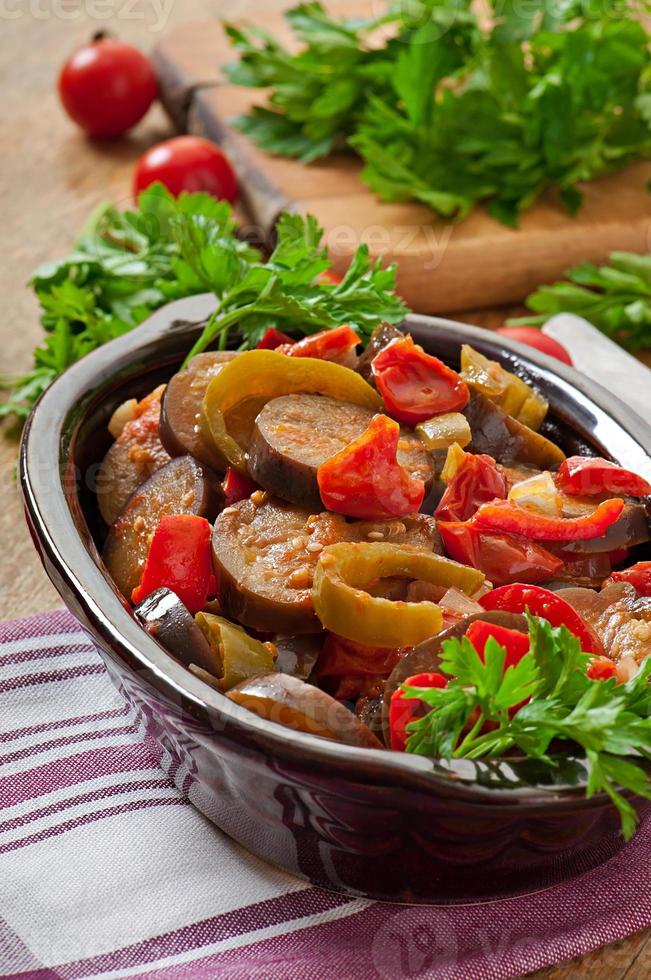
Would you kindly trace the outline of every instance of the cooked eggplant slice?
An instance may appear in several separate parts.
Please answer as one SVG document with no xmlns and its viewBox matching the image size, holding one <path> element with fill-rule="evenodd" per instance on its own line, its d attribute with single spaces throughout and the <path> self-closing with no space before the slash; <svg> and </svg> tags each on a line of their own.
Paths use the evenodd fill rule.
<svg viewBox="0 0 651 980">
<path fill-rule="evenodd" d="M 374 384 L 371 366 L 373 359 L 392 341 L 398 339 L 404 339 L 405 333 L 400 330 L 396 327 L 387 323 L 382 323 L 373 332 L 365 349 L 358 361 L 357 370 L 369 384 Z"/>
<path fill-rule="evenodd" d="M 272 673 L 243 682 L 229 691 L 227 697 L 254 712 L 260 717 L 292 729 L 308 733 L 357 747 L 383 749 L 382 744 L 370 730 L 346 707 L 324 692 L 292 676 L 279 673 Z"/>
<path fill-rule="evenodd" d="M 225 472 L 224 461 L 211 442 L 204 437 L 201 425 L 201 408 L 208 384 L 226 364 L 237 356 L 237 351 L 218 351 L 198 354 L 189 363 L 187 368 L 176 373 L 168 384 L 161 404 L 160 434 L 162 442 L 170 456 L 175 457 L 188 454 L 219 472 Z"/>
<path fill-rule="evenodd" d="M 120 513 L 110 531 L 104 547 L 103 560 L 118 589 L 128 600 L 139 583 L 152 536 L 161 518 L 166 515 L 193 514 L 213 520 L 223 503 L 223 495 L 216 475 L 189 455 L 172 460 L 160 469 L 135 492 Z"/>
<path fill-rule="evenodd" d="M 121 510 L 138 487 L 154 473 L 170 461 L 170 457 L 161 442 L 159 428 L 161 402 L 164 386 L 160 386 L 142 401 L 134 403 L 114 443 L 108 451 L 101 464 L 97 479 L 96 488 L 98 507 L 105 522 L 109 525 L 113 524 Z"/>
<path fill-rule="evenodd" d="M 311 675 L 323 646 L 323 637 L 319 635 L 284 635 L 280 634 L 275 636 L 273 641 L 278 653 L 276 664 L 276 668 L 280 673 L 289 674 L 301 680 L 307 681 Z"/>
<path fill-rule="evenodd" d="M 472 441 L 468 449 L 471 453 L 492 455 L 501 465 L 521 464 L 536 467 L 542 470 L 556 470 L 565 459 L 565 455 L 559 447 L 510 416 L 480 392 L 473 391 L 464 413 L 470 425 L 472 433 Z"/>
<path fill-rule="evenodd" d="M 383 727 L 386 743 L 390 745 L 389 709 L 392 695 L 408 678 L 421 673 L 436 672 L 440 669 L 440 658 L 444 642 L 449 639 L 462 639 L 472 622 L 480 620 L 525 633 L 529 632 L 525 616 L 499 611 L 486 611 L 468 616 L 439 634 L 419 644 L 399 660 L 385 684 L 382 715 L 383 719 Z"/>
<path fill-rule="evenodd" d="M 375 412 L 361 406 L 314 394 L 294 394 L 276 398 L 266 404 L 256 418 L 252 443 L 248 454 L 250 475 L 263 487 L 281 498 L 305 507 L 321 509 L 322 505 L 317 480 L 317 471 L 324 462 L 339 452 L 366 431 Z M 413 432 L 403 431 L 398 447 L 398 460 L 414 476 L 424 480 L 428 489 L 434 478 L 434 461 L 427 449 Z"/>
<path fill-rule="evenodd" d="M 164 587 L 157 590 L 141 602 L 134 610 L 134 615 L 150 635 L 156 639 L 175 657 L 184 665 L 197 664 L 209 671 L 213 671 L 218 664 L 209 644 L 187 608 L 174 592 Z"/>
</svg>

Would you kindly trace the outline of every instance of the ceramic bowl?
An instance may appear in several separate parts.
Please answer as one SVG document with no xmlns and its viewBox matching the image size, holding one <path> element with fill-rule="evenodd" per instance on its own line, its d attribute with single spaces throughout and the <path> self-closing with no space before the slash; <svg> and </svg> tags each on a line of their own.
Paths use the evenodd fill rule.
<svg viewBox="0 0 651 980">
<path fill-rule="evenodd" d="M 128 397 L 141 396 L 174 373 L 213 306 L 212 296 L 199 296 L 166 306 L 133 332 L 92 353 L 67 371 L 43 396 L 26 425 L 21 450 L 20 475 L 28 524 L 46 571 L 68 607 L 92 637 L 115 684 L 135 710 L 183 792 L 216 825 L 255 854 L 319 885 L 357 895 L 398 902 L 431 903 L 476 902 L 540 889 L 579 874 L 612 857 L 623 845 L 617 813 L 605 797 L 584 798 L 585 774 L 581 760 L 568 760 L 553 774 L 530 762 L 460 763 L 444 767 L 420 757 L 350 747 L 266 722 L 207 686 L 178 664 L 137 624 L 108 577 L 99 556 L 104 531 L 95 506 L 92 481 L 109 442 L 106 426 L 114 407 Z M 588 446 L 650 476 L 651 428 L 613 396 L 575 371 L 533 350 L 467 325 L 414 315 L 405 322 L 416 341 L 454 366 L 464 341 L 535 382 L 551 403 L 549 432 L 569 453 Z"/>
</svg>

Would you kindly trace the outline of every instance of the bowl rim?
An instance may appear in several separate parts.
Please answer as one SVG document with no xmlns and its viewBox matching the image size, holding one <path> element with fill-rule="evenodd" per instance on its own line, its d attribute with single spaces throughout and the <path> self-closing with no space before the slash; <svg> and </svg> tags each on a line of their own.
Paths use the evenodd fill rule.
<svg viewBox="0 0 651 980">
<path fill-rule="evenodd" d="M 436 792 L 461 799 L 467 804 L 555 808 L 598 807 L 609 801 L 602 793 L 586 799 L 583 781 L 571 786 L 486 786 L 466 777 L 467 766 L 440 767 L 425 757 L 349 746 L 268 722 L 209 687 L 171 657 L 135 620 L 128 605 L 109 580 L 96 550 L 84 543 L 69 502 L 76 494 L 76 475 L 69 451 L 89 405 L 116 376 L 116 364 L 124 369 L 172 335 L 178 340 L 199 330 L 199 324 L 214 310 L 215 296 L 203 293 L 167 304 L 130 332 L 88 354 L 59 377 L 41 396 L 24 427 L 19 460 L 20 483 L 26 516 L 46 570 L 63 599 L 70 591 L 96 642 L 134 670 L 150 673 L 167 695 L 179 703 L 189 702 L 209 719 L 216 732 L 232 729 L 234 735 L 265 749 L 277 762 L 299 762 L 317 772 L 338 773 L 351 783 L 392 785 L 417 792 Z M 469 342 L 508 366 L 530 375 L 573 404 L 571 413 L 554 404 L 556 414 L 572 425 L 578 409 L 593 425 L 591 437 L 598 445 L 616 430 L 623 441 L 620 461 L 651 474 L 651 427 L 607 390 L 570 367 L 516 341 L 454 320 L 413 314 L 403 322 L 419 343 L 436 334 L 448 336 L 453 344 Z"/>
</svg>

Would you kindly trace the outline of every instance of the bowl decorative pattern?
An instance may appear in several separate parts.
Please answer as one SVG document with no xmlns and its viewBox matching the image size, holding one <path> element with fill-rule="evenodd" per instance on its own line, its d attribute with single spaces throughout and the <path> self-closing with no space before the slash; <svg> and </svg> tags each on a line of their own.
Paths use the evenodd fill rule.
<svg viewBox="0 0 651 980">
<path fill-rule="evenodd" d="M 142 719 L 146 731 L 183 793 L 219 827 L 254 853 L 317 884 L 358 895 L 398 902 L 446 903 L 475 902 L 540 889 L 579 874 L 610 858 L 623 846 L 617 813 L 605 797 L 584 798 L 585 773 L 580 761 L 570 761 L 552 778 L 527 762 L 467 763 L 439 766 L 423 758 L 349 747 L 267 723 L 200 682 L 139 627 L 104 571 L 98 551 L 103 532 L 95 506 L 92 482 L 109 441 L 105 426 L 114 407 L 126 398 L 144 394 L 175 371 L 214 305 L 212 296 L 198 296 L 169 305 L 133 332 L 97 350 L 74 366 L 43 395 L 24 431 L 19 471 L 27 520 L 47 574 L 97 646 L 112 679 Z M 440 319 L 413 316 L 405 324 L 419 344 L 450 363 L 458 363 L 460 344 L 466 341 L 532 380 L 549 399 L 552 411 L 551 433 L 570 453 L 588 445 L 651 478 L 651 428 L 605 390 L 543 355 L 471 327 Z M 651 806 L 637 800 L 640 813 Z"/>
</svg>

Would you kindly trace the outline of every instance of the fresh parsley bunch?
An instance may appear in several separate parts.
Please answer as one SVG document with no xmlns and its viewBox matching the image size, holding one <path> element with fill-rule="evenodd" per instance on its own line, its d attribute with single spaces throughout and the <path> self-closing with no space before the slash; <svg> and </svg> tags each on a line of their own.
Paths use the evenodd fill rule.
<svg viewBox="0 0 651 980">
<path fill-rule="evenodd" d="M 226 69 L 231 80 L 241 85 L 272 88 L 268 105 L 235 122 L 265 150 L 310 161 L 328 153 L 345 138 L 365 162 L 363 178 L 384 201 L 419 200 L 443 216 L 464 217 L 480 202 L 486 202 L 493 216 L 512 226 L 547 188 L 555 188 L 566 207 L 573 213 L 581 206 L 580 185 L 651 153 L 651 82 L 649 36 L 638 15 L 650 6 L 646 0 L 614 0 L 610 3 L 575 0 L 516 3 L 511 0 L 493 0 L 490 27 L 479 21 L 470 0 L 418 0 L 388 8 L 386 19 L 361 26 L 328 18 L 319 3 L 303 4 L 287 16 L 304 46 L 296 56 L 259 31 L 226 28 L 241 57 L 240 65 Z M 369 43 L 368 34 L 380 24 L 391 24 L 393 33 L 383 46 Z"/>
<path fill-rule="evenodd" d="M 622 789 L 651 800 L 651 780 L 640 762 L 651 762 L 651 656 L 645 660 L 634 677 L 627 684 L 617 684 L 614 679 L 593 681 L 585 674 L 590 657 L 582 652 L 578 639 L 565 628 L 553 628 L 547 621 L 529 616 L 530 651 L 516 665 L 504 670 L 506 651 L 491 637 L 486 645 L 483 661 L 467 638 L 449 640 L 444 644 L 440 670 L 452 678 L 444 689 L 404 687 L 405 697 L 423 700 L 431 710 L 421 719 L 410 724 L 407 752 L 443 759 L 497 757 L 512 752 L 534 758 L 550 766 L 558 765 L 558 745 L 551 752 L 552 742 L 581 748 L 589 764 L 588 797 L 602 791 L 608 794 L 620 813 L 623 834 L 628 840 L 634 833 L 637 817 Z"/>
<path fill-rule="evenodd" d="M 153 185 L 140 196 L 137 210 L 122 212 L 111 206 L 103 206 L 92 216 L 71 256 L 39 268 L 31 281 L 43 311 L 44 343 L 34 351 L 34 369 L 23 376 L 0 376 L 0 387 L 10 394 L 0 406 L 0 415 L 25 419 L 35 399 L 59 374 L 90 351 L 138 326 L 147 316 L 167 302 L 202 292 L 215 292 L 218 305 L 194 351 L 202 350 L 215 340 L 224 347 L 235 330 L 242 349 L 255 345 L 269 325 L 300 335 L 348 323 L 366 339 L 380 321 L 400 322 L 408 310 L 395 294 L 395 269 L 371 263 L 366 246 L 359 248 L 342 283 L 335 285 L 316 282 L 314 278 L 331 266 L 326 251 L 321 245 L 322 232 L 314 218 L 283 214 L 277 227 L 277 246 L 266 263 L 259 251 L 237 238 L 235 221 L 229 205 L 203 193 L 186 194 L 175 199 L 160 185 Z"/>
<path fill-rule="evenodd" d="M 549 317 L 562 312 L 569 312 L 583 317 L 620 344 L 633 352 L 651 346 L 651 254 L 642 256 L 624 252 L 612 252 L 608 264 L 600 267 L 587 262 L 566 272 L 567 281 L 541 287 L 527 298 L 526 305 L 536 314 L 508 321 L 514 325 L 527 324 L 542 325 Z"/>
</svg>

